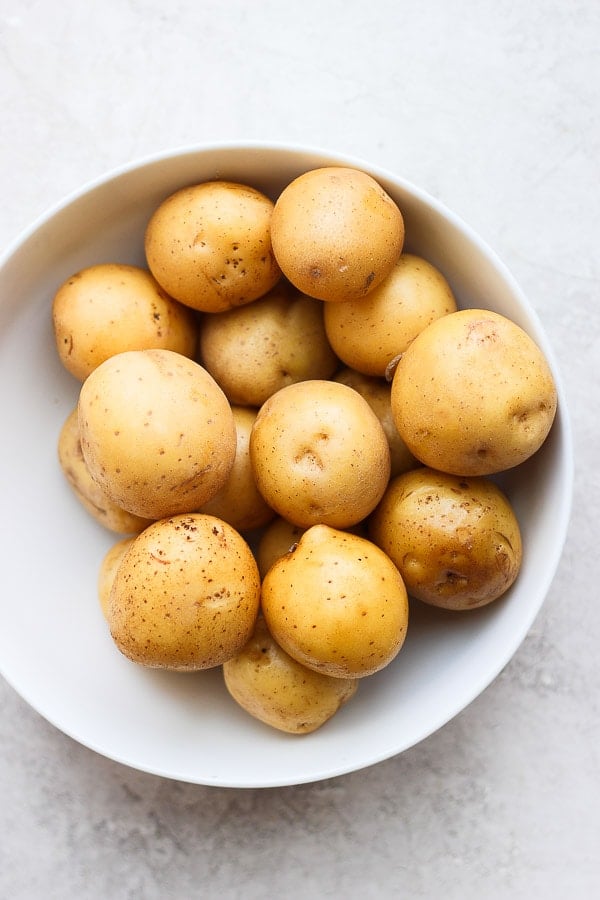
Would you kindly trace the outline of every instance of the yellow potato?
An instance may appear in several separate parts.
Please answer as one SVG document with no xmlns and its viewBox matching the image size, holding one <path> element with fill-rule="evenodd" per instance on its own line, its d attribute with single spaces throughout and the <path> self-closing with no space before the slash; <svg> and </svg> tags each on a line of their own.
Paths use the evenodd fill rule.
<svg viewBox="0 0 600 900">
<path fill-rule="evenodd" d="M 517 577 L 522 562 L 522 544 L 518 521 L 509 500 L 491 480 L 481 477 L 469 478 L 451 475 L 423 467 L 399 476 L 393 480 L 369 523 L 370 537 L 396 564 L 404 580 L 409 594 L 429 604 L 453 610 L 471 609 L 488 604 L 504 594 Z"/>
<path fill-rule="evenodd" d="M 260 537 L 255 554 L 262 579 L 273 563 L 292 549 L 306 529 L 295 525 L 278 516 L 266 527 Z"/>
<path fill-rule="evenodd" d="M 401 436 L 413 454 L 425 465 L 458 475 L 487 475 L 519 465 L 536 452 L 547 437 L 556 412 L 557 394 L 551 371 L 543 353 L 525 331 L 506 317 L 486 309 L 466 309 L 438 318 L 417 336 L 400 359 L 393 377 L 391 399 L 394 420 Z"/>
<path fill-rule="evenodd" d="M 335 678 L 309 669 L 291 658 L 274 640 L 270 634 L 263 617 L 259 616 L 253 636 L 237 656 L 223 664 L 224 681 L 228 691 L 235 701 L 253 717 L 279 730 L 294 734 L 305 734 L 315 731 L 327 721 L 355 694 L 359 682 L 355 679 Z"/>
<path fill-rule="evenodd" d="M 221 664 L 238 653 L 251 636 L 258 613 L 261 581 L 251 549 L 235 529 L 215 517 L 196 514 L 171 517 L 154 523 L 136 537 L 119 564 L 113 582 L 106 613 L 112 637 L 119 650 L 132 661 L 150 667 L 182 671 L 207 669 Z"/>
<path fill-rule="evenodd" d="M 135 539 L 133 535 L 121 540 L 111 546 L 103 558 L 101 564 L 98 576 L 98 597 L 101 609 L 105 618 L 108 618 L 108 605 L 113 583 L 119 566 L 125 554 Z"/>
<path fill-rule="evenodd" d="M 250 438 L 250 455 L 257 485 L 266 502 L 282 517 L 303 528 L 321 522 L 337 528 L 346 528 L 359 522 L 369 514 L 383 495 L 390 475 L 390 450 L 381 423 L 364 398 L 346 385 L 324 380 L 312 380 L 287 386 L 271 396 L 259 410 Z"/>
<path fill-rule="evenodd" d="M 259 407 L 268 397 L 286 385 L 309 379 L 328 378 L 335 372 L 338 362 L 327 340 L 323 320 L 323 304 L 292 289 L 282 281 L 264 297 L 248 305 L 230 311 L 205 318 L 201 329 L 199 346 L 201 362 L 213 376 L 232 403 Z"/>
<path fill-rule="evenodd" d="M 364 374 L 383 377 L 390 362 L 407 348 L 414 338 L 430 323 L 440 317 L 456 310 L 456 302 L 450 286 L 442 274 L 431 263 L 420 257 L 406 253 L 401 255 L 391 272 L 383 282 L 365 297 L 343 303 L 325 304 L 324 315 L 326 333 L 333 350 L 347 365 Z"/>
<path fill-rule="evenodd" d="M 404 240 L 404 221 L 398 206 L 377 182 L 369 175 L 353 168 L 332 166 L 314 169 L 299 176 L 284 189 L 276 201 L 271 224 L 271 239 L 276 259 L 285 276 L 303 293 L 321 300 L 334 302 L 363 298 L 388 276 L 401 253 Z"/>
<path fill-rule="evenodd" d="M 230 405 L 215 381 L 200 365 L 182 355 L 166 350 L 130 351 L 111 357 L 93 371 L 82 386 L 78 405 L 81 445 L 87 466 L 93 478 L 117 505 L 138 516 L 155 519 L 175 514 L 197 510 L 224 486 L 233 465 L 236 449 L 236 429 Z"/>
<path fill-rule="evenodd" d="M 199 511 L 223 519 L 239 531 L 246 531 L 259 528 L 270 522 L 276 513 L 268 506 L 257 488 L 249 454 L 249 444 L 251 431 L 258 412 L 252 408 L 233 406 L 232 411 L 237 433 L 237 448 L 233 466 L 225 484 L 215 496 L 201 507 Z"/>
<path fill-rule="evenodd" d="M 372 674 L 388 665 L 399 652 L 405 640 L 408 623 L 408 605 L 406 589 L 397 568 L 382 550 L 364 538 L 323 525 L 314 525 L 303 534 L 294 550 L 273 564 L 263 579 L 261 606 L 269 631 L 280 646 L 294 659 L 311 669 L 339 678 L 359 678 Z"/>
<path fill-rule="evenodd" d="M 398 433 L 391 411 L 391 384 L 380 377 L 365 375 L 347 367 L 337 373 L 334 380 L 350 387 L 357 391 L 369 404 L 381 423 L 390 447 L 391 477 L 418 465 L 416 460 Z"/>
<path fill-rule="evenodd" d="M 197 321 L 191 311 L 168 296 L 147 270 L 131 265 L 107 263 L 92 266 L 75 273 L 58 289 L 53 301 L 53 325 L 58 354 L 65 368 L 81 382 L 104 360 L 120 352 L 137 349 L 159 348 L 168 349 L 192 357 L 195 353 L 197 341 Z"/>
<path fill-rule="evenodd" d="M 281 273 L 272 251 L 270 230 L 273 201 L 251 186 L 225 181 L 210 181 L 183 188 L 165 199 L 154 212 L 147 226 L 145 237 L 145 249 L 148 266 L 156 279 L 169 294 L 185 305 L 204 312 L 219 312 L 248 303 L 267 293 L 279 280 Z"/>
<path fill-rule="evenodd" d="M 91 516 L 107 529 L 115 533 L 126 534 L 138 533 L 153 520 L 134 515 L 118 506 L 92 477 L 85 461 L 81 447 L 78 418 L 78 410 L 76 406 L 64 422 L 60 432 L 58 444 L 58 459 L 64 474 L 76 497 Z"/>
</svg>

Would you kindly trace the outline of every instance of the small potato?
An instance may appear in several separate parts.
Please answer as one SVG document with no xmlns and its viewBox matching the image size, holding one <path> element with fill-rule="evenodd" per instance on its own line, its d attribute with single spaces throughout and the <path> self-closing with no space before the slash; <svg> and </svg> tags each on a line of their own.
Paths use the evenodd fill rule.
<svg viewBox="0 0 600 900">
<path fill-rule="evenodd" d="M 243 532 L 259 528 L 267 524 L 275 517 L 275 513 L 266 503 L 257 488 L 249 454 L 249 446 L 250 436 L 257 412 L 252 408 L 233 406 L 232 410 L 237 436 L 237 447 L 233 466 L 225 484 L 215 496 L 201 507 L 199 511 L 223 519 L 239 531 Z"/>
<path fill-rule="evenodd" d="M 153 520 L 134 515 L 115 504 L 100 485 L 92 477 L 83 456 L 80 438 L 77 406 L 75 407 L 64 422 L 60 432 L 58 444 L 58 459 L 64 474 L 76 497 L 91 516 L 110 531 L 121 534 L 130 534 L 139 533 Z"/>
<path fill-rule="evenodd" d="M 101 362 L 117 353 L 133 349 L 164 348 L 192 357 L 195 353 L 197 341 L 197 322 L 192 312 L 168 296 L 147 270 L 131 265 L 107 263 L 92 266 L 75 273 L 58 289 L 53 301 L 53 322 L 56 345 L 60 359 L 67 370 L 82 382 Z"/>
<path fill-rule="evenodd" d="M 390 447 L 391 477 L 415 467 L 418 463 L 398 433 L 391 411 L 391 387 L 390 383 L 379 377 L 365 375 L 350 368 L 344 368 L 337 373 L 334 380 L 350 387 L 357 391 L 369 404 L 381 423 Z"/>
<path fill-rule="evenodd" d="M 484 478 L 467 478 L 446 474 L 424 467 L 403 474 L 394 479 L 370 520 L 369 531 L 371 538 L 397 565 L 410 595 L 426 603 L 452 610 L 466 610 L 486 605 L 504 594 L 517 577 L 522 562 L 522 544 L 518 522 L 509 500 L 491 480 Z"/>
<path fill-rule="evenodd" d="M 505 317 L 486 309 L 465 309 L 441 317 L 425 328 L 404 352 L 393 375 L 391 399 L 393 417 L 399 433 L 415 457 L 428 466 L 457 475 L 489 475 L 518 465 L 535 453 L 548 435 L 557 407 L 557 394 L 551 370 L 541 350 L 523 329 Z"/>
<path fill-rule="evenodd" d="M 229 693 L 235 701 L 253 717 L 281 731 L 293 734 L 304 734 L 314 732 L 333 716 L 356 692 L 358 683 L 356 679 L 340 679 L 310 670 L 293 659 L 276 643 L 270 634 L 263 617 L 259 616 L 253 636 L 237 656 L 223 664 L 224 681 Z"/>
<path fill-rule="evenodd" d="M 278 516 L 264 530 L 258 542 L 256 557 L 262 579 L 273 563 L 292 549 L 306 529 L 295 525 Z"/>
<path fill-rule="evenodd" d="M 359 678 L 372 674 L 388 665 L 396 656 L 404 643 L 408 624 L 408 603 L 406 589 L 397 568 L 382 550 L 364 538 L 323 525 L 315 525 L 304 533 L 293 550 L 272 565 L 263 580 L 261 603 L 266 623 L 274 639 L 292 658 L 311 669 L 339 678 Z"/>
<path fill-rule="evenodd" d="M 201 329 L 199 346 L 201 362 L 220 385 L 231 403 L 258 407 L 275 392 L 286 385 L 309 379 L 329 378 L 336 370 L 338 361 L 327 340 L 323 320 L 323 304 L 298 292 L 285 283 L 280 283 L 264 297 L 244 307 L 205 318 Z"/>
<path fill-rule="evenodd" d="M 399 259 L 387 278 L 366 297 L 337 304 L 324 304 L 324 318 L 327 337 L 337 356 L 352 368 L 367 375 L 384 377 L 390 362 L 407 348 L 414 338 L 429 324 L 436 319 L 456 310 L 456 301 L 449 285 L 442 273 L 426 260 L 412 254 L 404 253 Z"/>
<path fill-rule="evenodd" d="M 82 451 L 92 477 L 116 504 L 138 516 L 155 519 L 197 510 L 224 486 L 233 465 L 236 449 L 236 429 L 230 405 L 213 378 L 197 363 L 179 354 L 165 350 L 127 351 L 108 359 L 92 372 L 81 388 L 78 407 Z"/>
<path fill-rule="evenodd" d="M 273 201 L 251 186 L 224 181 L 210 181 L 181 189 L 164 200 L 154 212 L 147 226 L 145 237 L 145 249 L 148 266 L 156 279 L 169 294 L 187 306 L 203 312 L 221 312 L 250 302 L 266 294 L 279 280 L 281 273 L 272 252 L 270 232 Z"/>
<path fill-rule="evenodd" d="M 98 597 L 101 609 L 105 618 L 108 618 L 108 605 L 113 583 L 119 566 L 125 554 L 135 539 L 133 535 L 119 541 L 109 548 L 102 560 L 98 576 Z"/>
<path fill-rule="evenodd" d="M 249 546 L 231 526 L 212 516 L 196 514 L 171 517 L 154 523 L 134 539 L 117 568 L 107 606 L 107 618 L 113 640 L 120 651 L 131 660 L 145 666 L 180 671 L 195 671 L 217 666 L 239 653 L 252 634 L 259 609 L 260 581 L 257 567 Z"/>
<path fill-rule="evenodd" d="M 404 240 L 404 221 L 398 206 L 378 183 L 369 175 L 353 168 L 332 166 L 314 169 L 299 176 L 284 189 L 276 201 L 271 224 L 271 238 L 276 259 L 285 276 L 303 293 L 324 301 L 332 302 L 362 299 L 387 277 L 400 256 Z"/>
<path fill-rule="evenodd" d="M 346 528 L 359 522 L 371 512 L 385 491 L 390 475 L 390 454 L 388 442 L 380 422 L 366 400 L 346 385 L 324 380 L 312 380 L 287 386 L 271 396 L 259 410 L 250 439 L 250 454 L 257 486 L 267 503 L 282 517 L 303 528 L 321 522 L 337 528 Z"/>
</svg>

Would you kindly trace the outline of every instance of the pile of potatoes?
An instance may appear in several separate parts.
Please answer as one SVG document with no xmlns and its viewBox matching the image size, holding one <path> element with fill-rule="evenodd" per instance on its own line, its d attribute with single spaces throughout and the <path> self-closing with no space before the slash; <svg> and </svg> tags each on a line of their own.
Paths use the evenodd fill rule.
<svg viewBox="0 0 600 900">
<path fill-rule="evenodd" d="M 105 262 L 73 274 L 55 293 L 52 312 L 57 351 L 65 368 L 81 383 L 78 403 L 61 430 L 57 455 L 67 480 L 87 511 L 119 538 L 104 557 L 98 576 L 99 599 L 115 646 L 135 664 L 191 672 L 221 665 L 227 691 L 238 704 L 263 723 L 293 734 L 315 731 L 355 694 L 359 681 L 389 665 L 402 648 L 408 629 L 409 598 L 457 612 L 480 607 L 502 596 L 518 576 L 523 550 L 515 509 L 491 476 L 522 463 L 540 448 L 550 429 L 558 404 L 552 374 L 540 349 L 517 324 L 488 309 L 461 309 L 444 275 L 428 260 L 404 251 L 405 224 L 400 208 L 370 175 L 348 167 L 325 167 L 305 172 L 272 200 L 250 185 L 213 180 L 185 187 L 165 199 L 151 215 L 145 234 L 146 267 Z"/>
</svg>

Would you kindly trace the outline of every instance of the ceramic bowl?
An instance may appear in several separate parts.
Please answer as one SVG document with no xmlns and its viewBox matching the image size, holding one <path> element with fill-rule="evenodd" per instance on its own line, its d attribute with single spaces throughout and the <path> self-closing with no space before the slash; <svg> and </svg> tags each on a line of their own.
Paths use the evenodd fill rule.
<svg viewBox="0 0 600 900">
<path fill-rule="evenodd" d="M 569 517 L 572 488 L 572 441 L 562 384 L 555 357 L 539 319 L 502 261 L 467 225 L 435 199 L 398 176 L 361 160 L 310 148 L 256 143 L 189 147 L 132 163 L 85 186 L 39 219 L 9 247 L 0 264 L 0 382 L 4 388 L 0 475 L 4 520 L 2 532 L 0 670 L 8 682 L 42 716 L 83 745 L 130 767 L 185 782 L 234 787 L 262 787 L 312 782 L 360 769 L 405 751 L 449 722 L 489 685 L 516 652 L 543 603 L 561 555 Z M 76 402 L 79 385 L 60 365 L 55 348 L 50 315 L 53 293 L 67 277 L 88 264 L 111 261 L 144 264 L 143 235 L 149 216 L 162 199 L 183 185 L 219 178 L 249 183 L 275 198 L 284 186 L 305 170 L 328 164 L 354 165 L 373 175 L 399 204 L 406 223 L 406 248 L 429 259 L 447 276 L 461 307 L 489 307 L 513 319 L 530 334 L 546 354 L 558 385 L 559 411 L 545 446 L 526 463 L 501 478 L 521 523 L 525 556 L 518 580 L 503 598 L 484 608 L 456 616 L 413 604 L 407 640 L 396 660 L 381 672 L 362 681 L 357 695 L 331 721 L 310 736 L 289 736 L 259 723 L 234 704 L 224 688 L 220 668 L 191 676 L 144 669 L 126 660 L 113 645 L 97 602 L 96 579 L 101 558 L 116 538 L 93 521 L 74 498 L 58 466 L 56 448 L 60 426 Z"/>
</svg>

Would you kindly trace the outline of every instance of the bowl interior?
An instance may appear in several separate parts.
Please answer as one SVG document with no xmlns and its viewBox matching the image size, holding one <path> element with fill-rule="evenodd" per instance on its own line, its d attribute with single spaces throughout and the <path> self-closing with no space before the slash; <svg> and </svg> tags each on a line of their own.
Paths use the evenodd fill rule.
<svg viewBox="0 0 600 900">
<path fill-rule="evenodd" d="M 516 651 L 543 602 L 562 552 L 570 509 L 572 485 L 572 446 L 562 386 L 553 353 L 537 318 L 506 268 L 469 228 L 429 196 L 399 178 L 356 159 L 304 148 L 236 144 L 184 150 L 149 159 L 111 174 L 74 195 L 39 220 L 9 250 L 0 265 L 0 378 L 5 392 L 1 479 L 6 521 L 3 534 L 0 648 L 0 672 L 41 715 L 82 744 L 135 768 L 189 782 L 242 787 L 285 785 L 317 780 L 364 767 L 405 750 L 444 724 L 484 690 Z M 95 524 L 72 496 L 57 463 L 56 446 L 61 424 L 77 401 L 78 385 L 57 362 L 49 310 L 55 290 L 70 274 L 91 263 L 115 261 L 142 264 L 145 223 L 160 201 L 181 186 L 216 177 L 249 183 L 274 197 L 293 178 L 307 169 L 330 164 L 353 164 L 373 174 L 398 203 L 406 220 L 407 248 L 431 260 L 445 274 L 462 306 L 486 306 L 512 318 L 535 338 L 550 360 L 559 388 L 559 413 L 544 447 L 533 459 L 499 479 L 515 505 L 524 537 L 524 563 L 518 580 L 505 597 L 490 606 L 464 615 L 448 614 L 413 603 L 408 638 L 399 656 L 386 670 L 362 681 L 357 696 L 320 731 L 301 738 L 283 735 L 251 719 L 226 694 L 219 669 L 189 676 L 146 670 L 127 662 L 114 648 L 97 603 L 96 578 L 101 559 L 116 537 Z"/>
</svg>

